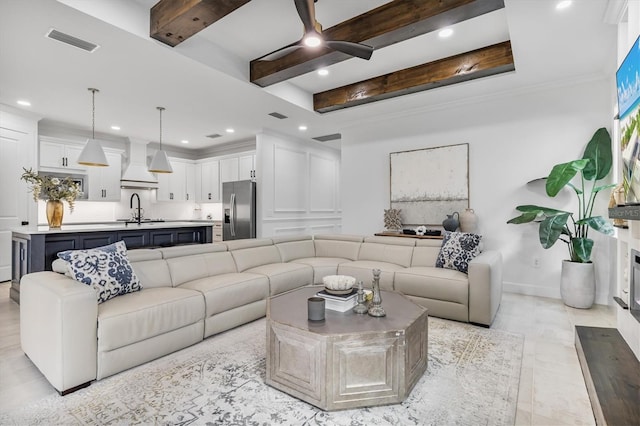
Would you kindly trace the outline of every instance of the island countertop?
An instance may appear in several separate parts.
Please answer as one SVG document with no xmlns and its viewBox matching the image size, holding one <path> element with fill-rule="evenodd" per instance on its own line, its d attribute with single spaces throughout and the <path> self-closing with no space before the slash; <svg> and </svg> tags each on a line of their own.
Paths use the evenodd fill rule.
<svg viewBox="0 0 640 426">
<path fill-rule="evenodd" d="M 120 221 L 93 223 L 77 223 L 63 224 L 61 228 L 51 229 L 46 225 L 24 226 L 13 228 L 12 231 L 16 233 L 31 235 L 42 234 L 57 234 L 104 231 L 110 231 L 146 229 L 180 228 L 210 226 L 214 226 L 215 221 L 211 220 L 177 221 L 172 221 L 168 220 L 160 222 L 141 222 L 141 224 Z"/>
</svg>

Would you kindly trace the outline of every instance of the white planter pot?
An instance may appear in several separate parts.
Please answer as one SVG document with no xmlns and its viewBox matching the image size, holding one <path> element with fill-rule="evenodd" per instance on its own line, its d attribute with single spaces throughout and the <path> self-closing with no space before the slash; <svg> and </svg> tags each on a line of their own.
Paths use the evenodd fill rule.
<svg viewBox="0 0 640 426">
<path fill-rule="evenodd" d="M 576 308 L 585 309 L 591 308 L 595 300 L 595 272 L 593 263 L 581 263 L 564 260 L 562 265 L 561 278 L 561 297 L 564 303 L 568 306 Z"/>
</svg>

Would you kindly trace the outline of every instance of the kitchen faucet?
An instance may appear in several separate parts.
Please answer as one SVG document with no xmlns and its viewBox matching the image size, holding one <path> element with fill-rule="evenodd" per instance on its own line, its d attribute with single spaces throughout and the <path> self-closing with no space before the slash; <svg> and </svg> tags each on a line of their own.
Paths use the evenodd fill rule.
<svg viewBox="0 0 640 426">
<path fill-rule="evenodd" d="M 140 198 L 138 194 L 137 193 L 133 193 L 131 196 L 130 201 L 130 208 L 133 208 L 133 205 L 134 195 L 137 199 L 137 222 L 139 226 L 141 223 L 141 215 Z"/>
</svg>

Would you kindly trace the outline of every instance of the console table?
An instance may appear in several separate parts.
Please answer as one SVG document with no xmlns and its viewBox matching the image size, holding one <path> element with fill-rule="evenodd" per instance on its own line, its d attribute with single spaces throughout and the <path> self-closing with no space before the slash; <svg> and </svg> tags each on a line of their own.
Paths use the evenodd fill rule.
<svg viewBox="0 0 640 426">
<path fill-rule="evenodd" d="M 400 233 L 393 232 L 389 231 L 384 231 L 386 232 L 381 232 L 373 234 L 376 236 L 382 236 L 401 237 L 405 238 L 428 239 L 437 239 L 442 240 L 444 236 L 440 235 L 439 236 L 421 235 L 412 235 Z"/>
</svg>

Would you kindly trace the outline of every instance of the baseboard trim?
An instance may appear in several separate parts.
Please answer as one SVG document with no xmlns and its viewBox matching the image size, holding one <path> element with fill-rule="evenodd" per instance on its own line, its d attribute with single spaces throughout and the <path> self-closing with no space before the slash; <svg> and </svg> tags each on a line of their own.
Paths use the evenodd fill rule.
<svg viewBox="0 0 640 426">
<path fill-rule="evenodd" d="M 535 285 L 503 281 L 503 291 L 512 293 L 556 299 L 561 299 L 560 290 L 559 286 L 556 288 L 536 286 Z M 611 302 L 609 295 L 602 293 L 596 293 L 595 304 L 605 305 L 609 305 Z"/>
</svg>

